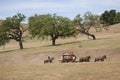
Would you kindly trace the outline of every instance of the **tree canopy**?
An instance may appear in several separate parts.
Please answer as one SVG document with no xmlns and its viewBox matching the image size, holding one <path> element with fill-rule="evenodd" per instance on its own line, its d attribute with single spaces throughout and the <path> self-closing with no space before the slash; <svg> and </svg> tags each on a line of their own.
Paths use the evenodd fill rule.
<svg viewBox="0 0 120 80">
<path fill-rule="evenodd" d="M 40 38 L 44 40 L 45 39 L 50 39 L 52 41 L 52 45 L 56 45 L 56 40 L 59 38 L 74 37 L 79 33 L 81 33 L 87 35 L 88 37 L 92 37 L 93 41 L 94 40 L 96 39 L 95 34 L 90 33 L 91 26 L 92 27 L 96 29 L 96 31 L 100 31 L 102 30 L 101 28 L 107 29 L 107 27 L 105 26 L 112 25 L 118 23 L 120 23 L 120 12 L 118 12 L 115 10 L 106 11 L 108 10 L 105 11 L 101 15 L 97 15 L 90 12 L 89 11 L 85 13 L 81 18 L 81 16 L 80 14 L 76 15 L 74 19 L 72 20 L 69 19 L 69 18 L 61 16 L 57 16 L 56 14 L 46 14 L 38 15 L 36 14 L 30 17 L 29 16 L 28 22 L 29 28 L 28 26 L 29 34 L 30 34 L 32 38 L 36 38 L 34 37 Z M 11 17 L 7 17 L 6 20 L 2 21 L 0 24 L 0 46 L 4 45 L 10 41 L 12 39 L 18 42 L 21 50 L 22 48 L 23 50 L 23 34 L 26 30 L 22 27 L 21 23 L 26 17 L 25 18 L 24 14 L 18 13 L 17 14 Z"/>
<path fill-rule="evenodd" d="M 108 11 L 107 10 L 105 11 L 104 12 L 101 16 L 100 19 L 102 24 L 104 24 L 106 26 L 115 24 L 120 22 L 120 12 L 116 12 L 116 10 L 112 10 Z"/>
<path fill-rule="evenodd" d="M 89 12 L 86 12 L 82 18 L 79 13 L 78 16 L 77 14 L 73 21 L 75 27 L 76 25 L 77 27 L 77 29 L 79 33 L 82 33 L 88 36 L 91 36 L 95 41 L 96 38 L 94 34 L 89 33 L 90 28 L 92 27 L 97 28 L 95 27 L 99 25 L 99 15 L 92 14 L 92 13 L 88 11 Z"/>
<path fill-rule="evenodd" d="M 9 40 L 7 36 L 7 34 L 5 30 L 5 27 L 2 27 L 0 24 L 0 46 L 5 45 L 8 41 L 9 43 Z"/>
<path fill-rule="evenodd" d="M 22 26 L 21 27 L 21 23 L 25 18 L 26 17 L 22 14 L 18 13 L 19 14 L 12 16 L 14 17 L 9 17 L 5 19 L 7 20 L 4 20 L 0 28 L 0 34 L 1 32 L 0 37 L 1 35 L 0 40 L 1 45 L 3 45 L 7 42 L 8 42 L 12 39 L 18 41 L 19 43 L 20 49 L 23 49 L 22 38 L 22 37 L 24 30 Z"/>
<path fill-rule="evenodd" d="M 32 36 L 32 37 L 36 37 L 44 39 L 48 39 L 48 37 L 50 37 L 52 41 L 52 45 L 56 45 L 55 44 L 56 39 L 60 38 L 58 37 L 63 38 L 73 36 L 75 36 L 76 32 L 76 28 L 72 25 L 72 23 L 70 19 L 66 17 L 58 16 L 56 14 L 50 15 L 51 14 L 46 14 L 44 15 L 35 15 L 29 18 L 29 31 Z"/>
</svg>

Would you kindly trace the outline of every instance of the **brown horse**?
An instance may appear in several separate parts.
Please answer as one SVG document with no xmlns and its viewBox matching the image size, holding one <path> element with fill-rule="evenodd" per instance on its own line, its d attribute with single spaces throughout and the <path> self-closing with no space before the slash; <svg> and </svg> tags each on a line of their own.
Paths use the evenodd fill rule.
<svg viewBox="0 0 120 80">
<path fill-rule="evenodd" d="M 44 60 L 44 64 L 47 63 L 52 63 L 54 59 L 54 57 L 51 58 L 46 60 Z"/>
<path fill-rule="evenodd" d="M 66 54 L 62 55 L 62 61 L 60 62 L 75 62 L 75 61 L 77 57 L 73 54 L 69 54 L 65 55 Z"/>
<path fill-rule="evenodd" d="M 83 57 L 79 58 L 79 62 L 90 62 L 91 56 L 85 56 L 87 57 Z"/>
<path fill-rule="evenodd" d="M 95 58 L 94 62 L 101 61 L 105 61 L 103 60 L 107 58 L 106 55 L 103 55 L 103 56 L 96 58 Z"/>
</svg>

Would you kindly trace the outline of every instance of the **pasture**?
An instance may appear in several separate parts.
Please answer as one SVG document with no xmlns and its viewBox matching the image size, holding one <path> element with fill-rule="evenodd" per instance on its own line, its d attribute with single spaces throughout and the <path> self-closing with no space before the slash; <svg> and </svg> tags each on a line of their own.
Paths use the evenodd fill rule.
<svg viewBox="0 0 120 80">
<path fill-rule="evenodd" d="M 95 63 L 91 62 L 89 63 L 72 63 L 56 64 L 46 64 L 42 65 L 44 64 L 32 65 L 34 64 L 28 65 L 24 64 L 20 65 L 22 64 L 18 64 L 4 65 L 0 66 L 1 71 L 0 74 L 1 74 L 0 76 L 0 80 L 119 80 L 120 78 L 120 70 L 119 66 L 120 68 L 120 63 L 107 62 L 101 63 Z"/>
<path fill-rule="evenodd" d="M 42 41 L 36 39 L 32 40 L 26 40 L 24 43 L 24 48 L 23 50 L 19 50 L 18 43 L 17 43 L 13 41 L 5 46 L 5 49 L 2 48 L 4 47 L 0 47 L 0 80 L 120 80 L 120 44 L 120 24 L 118 24 L 110 26 L 109 31 L 105 31 L 97 33 L 93 30 L 91 30 L 92 33 L 96 33 L 96 36 L 97 40 L 93 40 L 87 39 L 88 38 L 84 35 L 80 35 L 76 38 L 74 38 L 60 39 L 56 41 L 57 45 L 55 46 L 51 46 L 51 41 L 48 40 Z M 70 63 L 72 62 L 66 63 L 60 63 L 59 61 L 61 58 L 62 53 L 66 52 L 70 52 L 68 51 L 73 51 L 76 55 L 78 61 L 79 57 L 86 56 L 91 56 L 91 58 L 90 62 L 84 62 Z M 107 55 L 107 59 L 103 62 L 94 62 L 94 59 L 99 56 L 103 56 L 101 55 Z M 53 62 L 53 63 L 44 64 L 43 61 L 49 56 L 51 56 L 55 58 L 55 60 Z"/>
</svg>

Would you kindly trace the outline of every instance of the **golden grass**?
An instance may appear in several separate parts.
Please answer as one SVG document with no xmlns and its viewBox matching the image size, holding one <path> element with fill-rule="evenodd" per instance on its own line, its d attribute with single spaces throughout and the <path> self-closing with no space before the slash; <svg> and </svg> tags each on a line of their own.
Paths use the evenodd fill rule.
<svg viewBox="0 0 120 80">
<path fill-rule="evenodd" d="M 53 64 L 37 65 L 4 65 L 0 66 L 1 72 L 2 74 L 0 76 L 0 80 L 49 80 L 47 79 L 52 80 L 77 80 L 75 79 L 80 80 L 119 80 L 120 78 L 120 67 L 119 69 L 120 63 L 113 63 L 105 62 L 103 63 L 67 63 Z"/>
<path fill-rule="evenodd" d="M 6 49 L 0 52 L 0 63 L 3 64 L 34 64 L 43 63 L 43 60 L 47 58 L 48 55 L 50 55 L 56 58 L 55 61 L 56 63 L 61 57 L 62 53 L 71 51 L 75 52 L 78 57 L 89 55 L 92 56 L 92 62 L 94 58 L 95 57 L 100 56 L 105 54 L 110 57 L 108 57 L 108 61 L 117 61 L 117 63 L 120 59 L 119 60 L 120 53 L 119 55 L 120 49 L 120 38 L 120 34 L 112 34 L 108 35 L 104 35 L 101 39 L 101 35 L 96 36 L 98 37 L 97 40 L 87 40 L 89 39 L 80 40 L 80 38 L 74 39 L 75 38 L 70 38 L 62 40 L 61 39 L 57 40 L 57 44 L 56 46 L 52 46 L 50 45 L 51 43 L 50 41 L 44 42 L 39 42 L 39 40 L 33 40 L 33 43 L 30 39 L 28 42 L 25 42 L 25 49 L 21 50 L 17 49 L 19 48 L 15 46 L 16 44 L 14 42 L 10 43 L 9 47 Z"/>
<path fill-rule="evenodd" d="M 111 26 L 109 29 L 109 31 L 105 32 L 96 33 L 97 40 L 90 40 L 86 38 L 87 37 L 83 35 L 79 35 L 76 39 L 72 38 L 62 39 L 58 39 L 56 43 L 58 44 L 55 46 L 51 46 L 51 41 L 48 40 L 44 41 L 40 41 L 35 39 L 33 40 L 26 40 L 24 43 L 24 49 L 22 50 L 20 50 L 17 42 L 13 41 L 5 46 L 5 50 L 3 50 L 1 46 L 0 51 L 0 80 L 120 80 L 120 44 L 120 28 L 119 26 L 120 24 L 118 24 Z M 62 53 L 67 52 L 71 51 L 75 52 L 78 61 L 79 57 L 84 56 L 90 55 L 92 57 L 90 63 L 61 63 L 57 60 L 61 59 L 61 57 Z M 55 61 L 51 64 L 43 64 L 43 60 L 47 59 L 48 54 L 49 55 L 55 57 Z M 95 57 L 97 57 L 103 55 L 107 55 L 107 60 L 106 58 L 105 62 L 96 62 L 98 63 L 93 62 Z"/>
</svg>

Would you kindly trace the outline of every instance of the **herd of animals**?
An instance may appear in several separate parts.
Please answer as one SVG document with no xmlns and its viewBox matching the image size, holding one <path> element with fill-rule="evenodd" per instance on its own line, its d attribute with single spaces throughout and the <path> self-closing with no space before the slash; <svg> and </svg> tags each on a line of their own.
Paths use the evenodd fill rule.
<svg viewBox="0 0 120 80">
<path fill-rule="evenodd" d="M 68 54 L 63 53 L 62 57 L 61 55 L 61 60 L 58 60 L 62 63 L 74 62 L 90 62 L 91 56 L 81 57 L 80 57 L 78 61 L 76 61 L 77 56 L 72 52 Z M 94 62 L 103 61 L 107 58 L 106 55 L 104 55 L 102 56 L 96 57 L 94 60 Z M 44 60 L 44 64 L 47 63 L 52 63 L 55 58 L 53 57 L 48 56 L 48 59 Z"/>
</svg>

